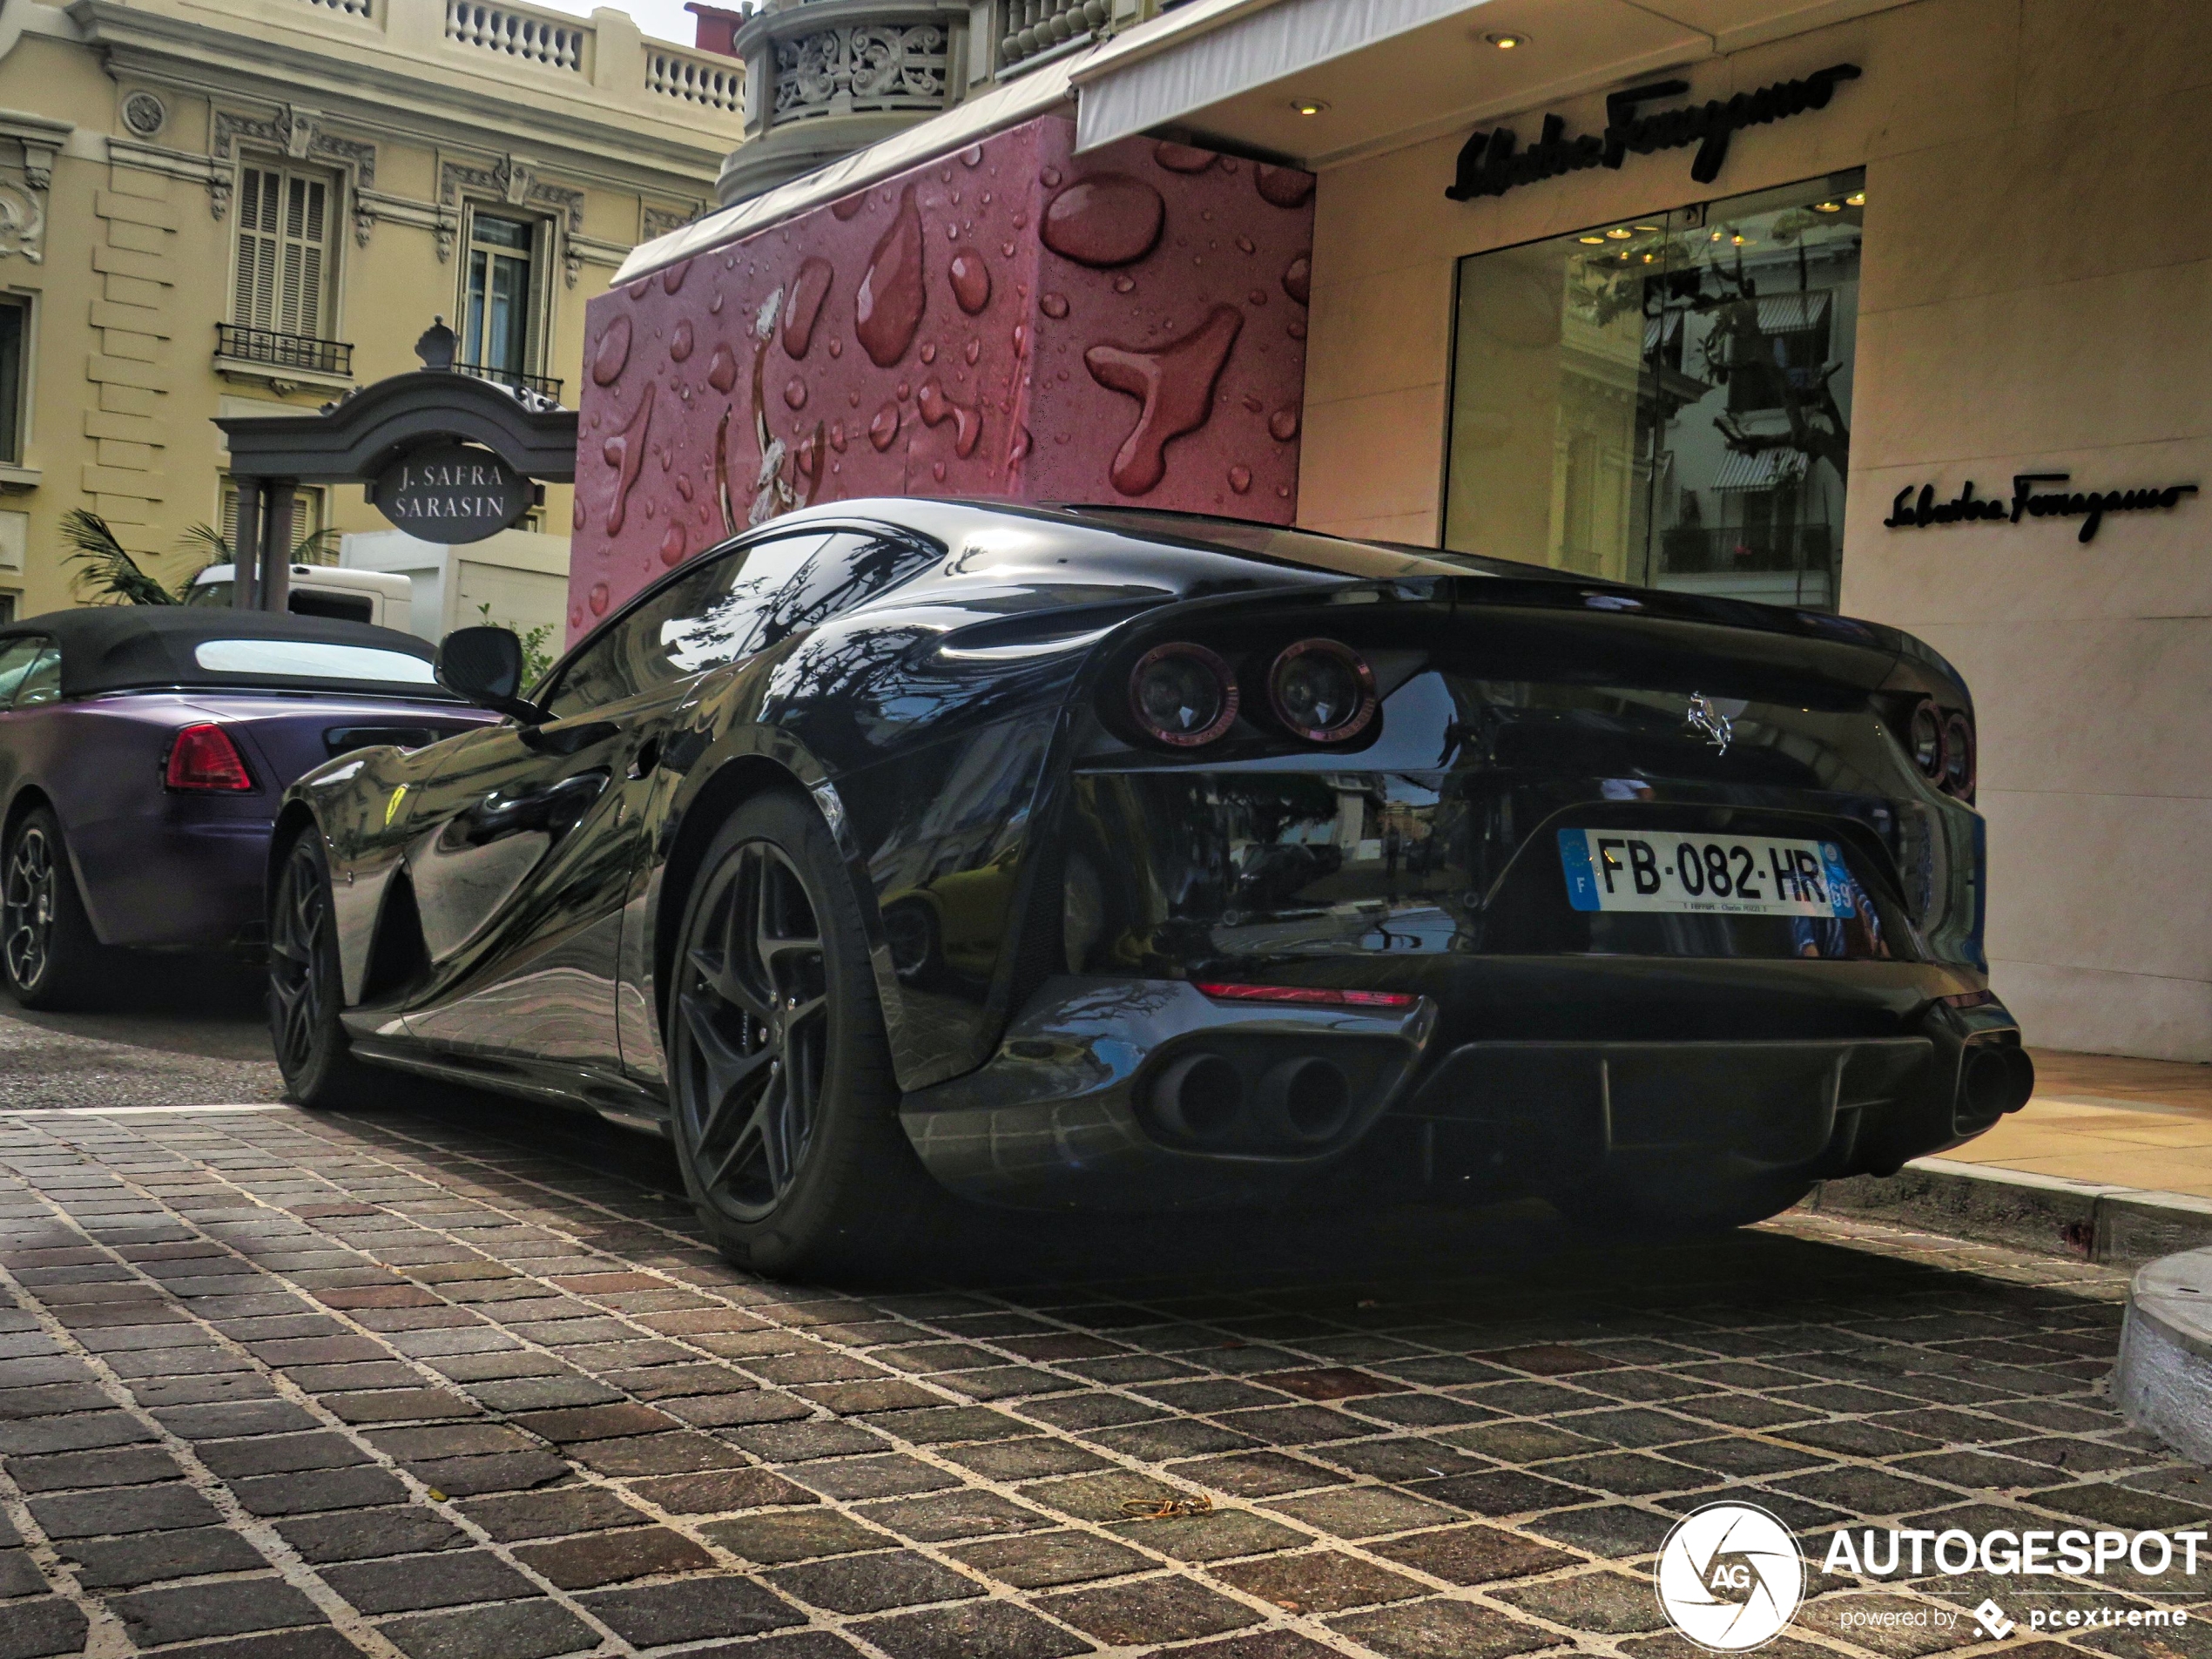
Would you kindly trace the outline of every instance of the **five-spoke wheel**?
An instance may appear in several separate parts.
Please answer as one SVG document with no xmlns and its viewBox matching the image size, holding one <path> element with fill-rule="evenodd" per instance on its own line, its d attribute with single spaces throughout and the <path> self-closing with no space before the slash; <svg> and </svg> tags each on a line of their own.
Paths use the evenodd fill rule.
<svg viewBox="0 0 2212 1659">
<path fill-rule="evenodd" d="M 342 992 L 328 872 L 320 833 L 311 827 L 300 833 L 285 853 L 273 894 L 270 921 L 267 1009 L 273 1048 L 291 1098 L 306 1106 L 320 1109 L 368 1104 L 374 1096 L 372 1076 L 350 1053 L 347 1036 L 339 1018 Z"/>
<path fill-rule="evenodd" d="M 820 1271 L 856 1264 L 894 1247 L 917 1214 L 928 1184 L 896 1122 L 898 1098 L 857 900 L 825 822 L 807 799 L 777 792 L 750 799 L 722 826 L 691 876 L 671 958 L 666 1046 L 673 1136 L 688 1188 L 711 1237 L 731 1258 L 763 1271 Z"/>
<path fill-rule="evenodd" d="M 715 871 L 702 897 L 700 923 L 679 968 L 677 1010 L 685 1035 L 685 1074 L 678 1100 L 700 1182 L 733 1217 L 752 1220 L 769 1213 L 786 1193 L 807 1154 L 819 1110 L 826 1056 L 828 1014 L 823 942 L 805 879 L 786 852 L 769 840 L 742 843 Z"/>
<path fill-rule="evenodd" d="M 323 1003 L 323 976 L 317 972 L 329 922 L 328 898 L 310 839 L 303 836 L 293 847 L 279 885 L 278 901 L 271 917 L 269 991 L 272 1037 L 280 1066 L 288 1076 L 305 1070 L 312 1062 L 316 1027 L 320 1023 Z"/>
</svg>

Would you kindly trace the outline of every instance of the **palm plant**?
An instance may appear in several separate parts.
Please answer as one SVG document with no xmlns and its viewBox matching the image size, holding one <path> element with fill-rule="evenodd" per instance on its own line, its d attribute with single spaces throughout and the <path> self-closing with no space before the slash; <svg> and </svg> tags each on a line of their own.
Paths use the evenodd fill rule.
<svg viewBox="0 0 2212 1659">
<path fill-rule="evenodd" d="M 201 572 L 213 564 L 235 563 L 234 549 L 220 530 L 204 523 L 189 527 L 179 542 L 180 549 L 197 550 L 200 556 L 172 590 L 146 571 L 100 515 L 81 507 L 65 513 L 61 527 L 63 536 L 73 548 L 67 558 L 84 566 L 74 580 L 79 596 L 95 604 L 169 604 L 181 603 Z M 300 537 L 291 550 L 291 563 L 325 563 L 341 532 L 327 527 Z"/>
<path fill-rule="evenodd" d="M 62 536 L 73 550 L 67 555 L 68 561 L 84 566 L 72 580 L 78 593 L 94 604 L 172 604 L 180 603 L 180 594 L 172 592 L 146 571 L 120 542 L 107 522 L 97 513 L 79 507 L 65 513 L 61 523 Z"/>
<path fill-rule="evenodd" d="M 236 563 L 232 543 L 219 529 L 205 523 L 189 527 L 179 542 L 180 548 L 197 549 L 206 555 L 193 574 L 213 564 Z M 341 534 L 334 528 L 324 528 L 299 537 L 291 551 L 291 563 L 325 563 Z"/>
</svg>

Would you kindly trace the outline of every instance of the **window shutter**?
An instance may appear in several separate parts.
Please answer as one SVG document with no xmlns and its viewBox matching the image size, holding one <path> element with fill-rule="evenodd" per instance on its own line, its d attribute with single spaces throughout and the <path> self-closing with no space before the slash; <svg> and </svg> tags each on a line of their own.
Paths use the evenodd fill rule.
<svg viewBox="0 0 2212 1659">
<path fill-rule="evenodd" d="M 237 325 L 313 338 L 322 337 L 327 284 L 329 185 L 327 181 L 272 169 L 243 168 L 239 194 L 238 278 L 233 319 Z"/>
</svg>

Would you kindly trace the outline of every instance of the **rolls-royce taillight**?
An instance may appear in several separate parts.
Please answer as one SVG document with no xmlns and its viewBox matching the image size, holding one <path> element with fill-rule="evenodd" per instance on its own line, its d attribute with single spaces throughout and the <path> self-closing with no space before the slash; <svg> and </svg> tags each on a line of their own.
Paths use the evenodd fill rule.
<svg viewBox="0 0 2212 1659">
<path fill-rule="evenodd" d="M 1332 639 L 1308 638 L 1287 646 L 1276 658 L 1267 678 L 1271 705 L 1276 718 L 1295 735 L 1313 743 L 1339 743 L 1355 737 L 1372 720 L 1378 706 L 1374 675 L 1365 659 L 1350 647 Z"/>
<path fill-rule="evenodd" d="M 165 767 L 165 785 L 169 790 L 195 792 L 245 792 L 256 787 L 250 772 L 230 735 L 218 724 L 198 724 L 181 728 L 174 738 Z"/>
<path fill-rule="evenodd" d="M 1170 746 L 1189 748 L 1210 744 L 1227 732 L 1236 719 L 1240 698 L 1235 677 L 1220 655 L 1190 642 L 1172 642 L 1152 648 L 1135 664 L 1130 685 L 1130 718 L 1146 737 Z"/>
</svg>

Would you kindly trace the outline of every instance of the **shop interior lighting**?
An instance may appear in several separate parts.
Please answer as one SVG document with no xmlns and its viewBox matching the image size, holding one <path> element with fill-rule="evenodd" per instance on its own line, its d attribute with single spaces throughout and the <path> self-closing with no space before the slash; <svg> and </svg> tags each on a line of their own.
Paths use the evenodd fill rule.
<svg viewBox="0 0 2212 1659">
<path fill-rule="evenodd" d="M 1823 213 L 1834 213 L 1841 211 L 1842 204 L 1832 199 L 1814 204 L 1813 211 Z"/>
<path fill-rule="evenodd" d="M 1627 226 L 1614 226 L 1603 233 L 1607 238 L 1615 239 L 1626 239 L 1634 233 Z"/>
<path fill-rule="evenodd" d="M 1304 117 L 1315 117 L 1325 113 L 1332 106 L 1325 101 L 1312 98 L 1300 98 L 1293 100 L 1291 106 L 1296 112 Z"/>
<path fill-rule="evenodd" d="M 1514 51 L 1529 44 L 1529 36 L 1516 32 L 1501 31 L 1487 33 L 1483 37 L 1487 43 L 1500 51 Z"/>
<path fill-rule="evenodd" d="M 1866 197 L 1864 190 L 1860 190 L 1845 198 L 1846 205 L 1853 206 L 1862 206 L 1865 205 Z"/>
<path fill-rule="evenodd" d="M 1602 246 L 1605 239 L 1602 235 L 1592 233 L 1581 236 L 1577 239 L 1581 244 L 1591 246 Z"/>
</svg>

